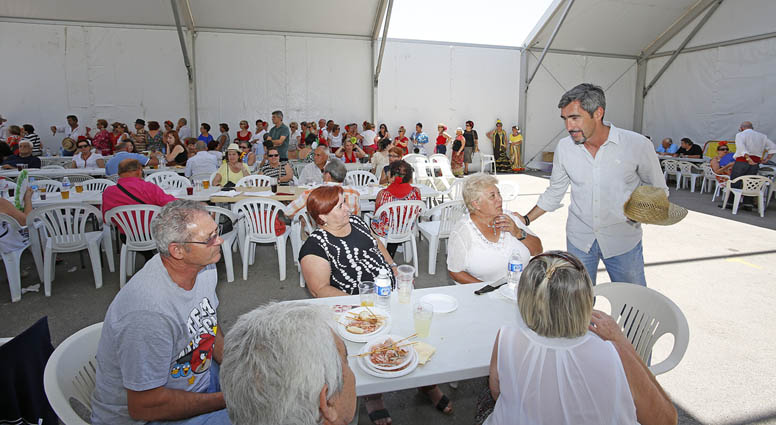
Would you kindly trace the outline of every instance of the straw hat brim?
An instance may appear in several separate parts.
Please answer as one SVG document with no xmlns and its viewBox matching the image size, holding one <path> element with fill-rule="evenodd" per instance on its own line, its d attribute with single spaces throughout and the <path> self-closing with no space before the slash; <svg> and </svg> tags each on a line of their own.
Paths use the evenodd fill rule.
<svg viewBox="0 0 776 425">
<path fill-rule="evenodd" d="M 631 199 L 624 205 L 624 212 L 626 217 L 634 221 L 645 224 L 666 225 L 672 225 L 677 223 L 686 217 L 689 211 L 685 208 L 669 202 L 667 215 L 664 210 L 660 208 L 656 208 L 656 205 L 648 201 L 635 201 Z"/>
</svg>

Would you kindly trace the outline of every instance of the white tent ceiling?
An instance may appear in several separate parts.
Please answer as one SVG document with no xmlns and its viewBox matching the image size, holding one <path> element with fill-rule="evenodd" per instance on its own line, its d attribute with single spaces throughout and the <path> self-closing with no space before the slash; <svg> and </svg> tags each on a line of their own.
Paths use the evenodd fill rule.
<svg viewBox="0 0 776 425">
<path fill-rule="evenodd" d="M 204 30 L 232 30 L 324 34 L 360 37 L 372 37 L 375 19 L 382 2 L 378 0 L 328 0 L 324 1 L 288 0 L 277 2 L 263 2 L 251 0 L 178 0 L 183 12 L 189 4 L 195 27 Z M 112 0 L 37 0 L 33 1 L 0 1 L 0 17 L 30 20 L 44 20 L 138 25 L 175 26 L 171 3 L 167 0 L 134 0 L 130 1 Z"/>
</svg>

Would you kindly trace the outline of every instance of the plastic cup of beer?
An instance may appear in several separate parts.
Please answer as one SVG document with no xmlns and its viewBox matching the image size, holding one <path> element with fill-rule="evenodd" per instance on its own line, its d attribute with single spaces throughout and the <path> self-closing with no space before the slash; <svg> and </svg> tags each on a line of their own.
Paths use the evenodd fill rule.
<svg viewBox="0 0 776 425">
<path fill-rule="evenodd" d="M 77 185 L 76 184 L 75 189 L 76 193 L 82 193 L 84 189 L 83 190 L 83 185 L 79 185 L 81 184 Z"/>
<path fill-rule="evenodd" d="M 433 316 L 433 305 L 425 302 L 418 302 L 413 305 L 413 314 L 415 331 L 419 338 L 425 338 L 429 336 L 430 332 L 430 328 Z"/>
<path fill-rule="evenodd" d="M 376 296 L 375 291 L 376 290 L 374 282 L 370 281 L 365 281 L 358 284 L 360 299 L 360 305 L 363 307 L 374 307 L 375 297 Z"/>
<path fill-rule="evenodd" d="M 203 180 L 202 183 L 202 188 L 206 190 L 209 189 L 209 184 L 211 183 L 207 180 Z"/>
<path fill-rule="evenodd" d="M 70 191 L 68 190 L 65 190 L 61 191 L 61 197 L 63 200 L 67 200 L 69 199 Z"/>
<path fill-rule="evenodd" d="M 414 267 L 410 265 L 402 265 L 397 268 L 398 273 L 397 276 L 397 283 L 398 301 L 402 304 L 409 304 L 411 299 L 411 295 L 414 288 Z"/>
<path fill-rule="evenodd" d="M 45 193 L 46 191 L 46 187 L 43 185 L 42 184 L 39 188 L 39 192 L 41 193 Z"/>
</svg>

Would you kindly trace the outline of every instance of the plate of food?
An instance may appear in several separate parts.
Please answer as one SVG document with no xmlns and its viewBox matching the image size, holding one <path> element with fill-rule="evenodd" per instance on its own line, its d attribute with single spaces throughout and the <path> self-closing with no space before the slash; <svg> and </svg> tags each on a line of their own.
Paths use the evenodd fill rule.
<svg viewBox="0 0 776 425">
<path fill-rule="evenodd" d="M 403 338 L 393 335 L 387 335 L 378 337 L 369 341 L 364 348 L 364 352 L 369 354 L 365 356 L 367 365 L 375 369 L 383 371 L 397 371 L 406 367 L 413 359 L 416 356 L 413 344 L 408 338 Z"/>
<path fill-rule="evenodd" d="M 392 370 L 381 370 L 374 367 L 371 360 L 368 359 L 374 354 L 366 349 L 371 344 L 366 344 L 357 356 L 357 362 L 363 371 L 370 375 L 381 378 L 395 378 L 407 375 L 413 371 L 418 367 L 419 361 L 417 354 L 414 350 L 409 351 L 408 355 L 409 359 L 406 364 L 403 365 Z M 390 336 L 377 338 L 376 343 L 384 342 L 389 337 L 396 341 L 401 339 L 400 337 L 389 335 Z"/>
<path fill-rule="evenodd" d="M 372 307 L 360 307 L 348 311 L 342 314 L 339 318 L 337 327 L 340 334 L 343 338 L 353 342 L 366 342 L 379 333 L 390 330 L 390 326 L 391 322 L 389 314 L 383 310 Z"/>
</svg>

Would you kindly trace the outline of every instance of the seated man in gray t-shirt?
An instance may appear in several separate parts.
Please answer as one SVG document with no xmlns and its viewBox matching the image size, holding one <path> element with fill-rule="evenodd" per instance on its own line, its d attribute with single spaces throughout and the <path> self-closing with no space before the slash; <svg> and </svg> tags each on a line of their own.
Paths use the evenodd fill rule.
<svg viewBox="0 0 776 425">
<path fill-rule="evenodd" d="M 97 354 L 96 387 L 92 397 L 92 424 L 140 424 L 152 421 L 187 420 L 180 423 L 230 424 L 218 379 L 218 372 L 223 350 L 223 331 L 219 329 L 217 315 L 218 299 L 215 291 L 217 276 L 215 264 L 220 258 L 221 240 L 217 226 L 202 204 L 192 201 L 176 200 L 166 205 L 152 220 L 151 230 L 159 252 L 121 289 L 109 307 L 105 317 Z"/>
</svg>

